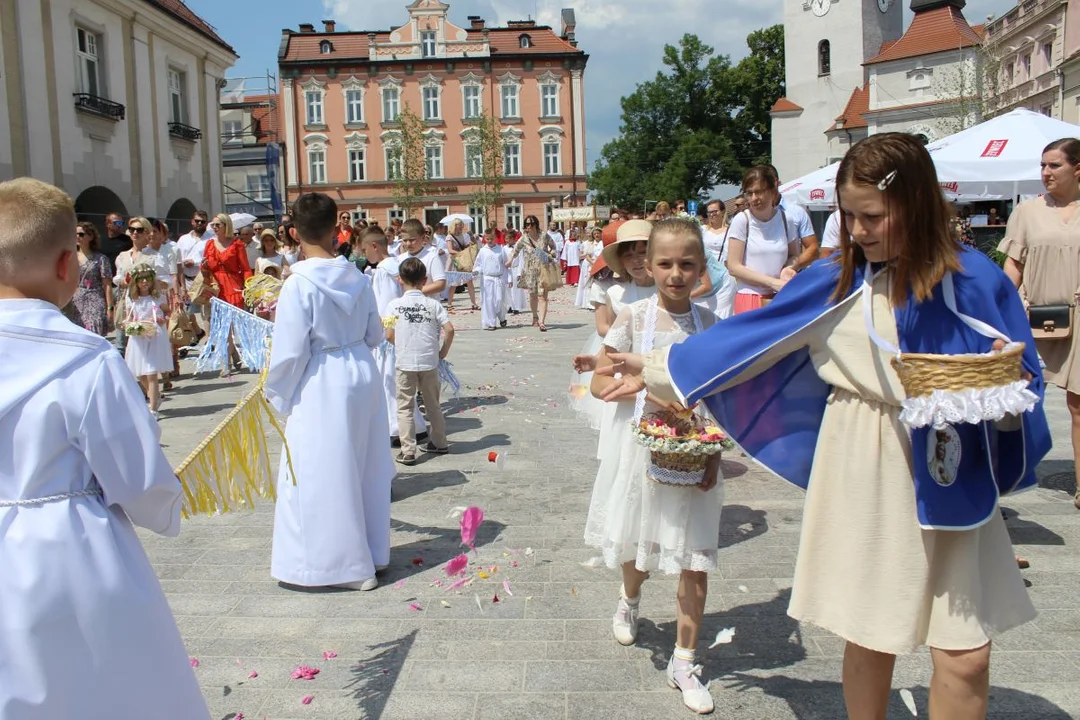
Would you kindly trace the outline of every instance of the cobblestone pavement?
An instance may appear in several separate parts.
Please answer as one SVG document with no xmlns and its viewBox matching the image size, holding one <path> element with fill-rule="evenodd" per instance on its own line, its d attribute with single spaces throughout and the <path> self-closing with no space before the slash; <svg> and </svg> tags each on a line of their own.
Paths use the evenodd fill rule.
<svg viewBox="0 0 1080 720">
<path fill-rule="evenodd" d="M 214 718 L 374 718 L 418 720 L 580 718 L 657 719 L 690 717 L 662 676 L 675 634 L 674 581 L 656 577 L 645 585 L 639 643 L 628 649 L 615 644 L 609 627 L 620 583 L 614 572 L 588 566 L 595 553 L 583 546 L 582 535 L 595 469 L 596 438 L 565 405 L 570 359 L 591 333 L 591 314 L 569 307 L 569 289 L 556 296 L 548 333 L 541 334 L 521 320 L 496 333 L 479 332 L 479 312 L 454 315 L 459 332 L 450 358 L 463 384 L 461 396 L 445 403 L 453 454 L 430 458 L 398 476 L 393 487 L 393 561 L 375 592 L 301 592 L 281 587 L 268 576 L 273 506 L 263 502 L 254 511 L 188 521 L 176 540 L 141 534 L 175 613 Z M 802 494 L 735 457 L 725 462 L 726 486 L 720 569 L 710 580 L 702 647 L 722 628 L 735 627 L 735 640 L 703 655 L 718 718 L 842 719 L 841 640 L 785 616 L 801 519 Z M 1080 570 L 1077 566 L 1080 513 L 1073 508 L 1069 427 L 1062 394 L 1054 392 L 1049 402 L 1058 446 L 1042 467 L 1043 487 L 1005 503 L 1012 539 L 1033 564 L 1025 574 L 1040 617 L 997 641 L 992 663 L 991 718 L 1080 718 Z M 214 375 L 184 376 L 163 406 L 163 437 L 170 459 L 178 463 L 230 409 L 255 379 L 250 373 L 223 380 Z M 443 564 L 460 551 L 455 506 L 483 507 L 486 517 L 477 541 L 477 558 L 491 576 L 457 592 L 439 588 Z M 922 653 L 897 660 L 894 687 L 910 689 L 924 718 L 931 659 Z M 311 681 L 290 678 L 299 664 L 322 671 Z M 502 471 L 486 461 L 489 450 L 508 453 Z M 909 717 L 897 692 L 889 717 Z"/>
</svg>

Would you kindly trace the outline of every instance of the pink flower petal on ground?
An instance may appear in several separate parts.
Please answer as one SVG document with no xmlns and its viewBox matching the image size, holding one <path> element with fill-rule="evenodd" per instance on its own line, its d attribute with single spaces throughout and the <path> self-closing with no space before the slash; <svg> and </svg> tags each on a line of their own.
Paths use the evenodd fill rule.
<svg viewBox="0 0 1080 720">
<path fill-rule="evenodd" d="M 313 701 L 314 697 L 315 696 L 309 695 L 307 695 L 301 699 L 301 703 L 305 705 L 309 705 Z"/>
<path fill-rule="evenodd" d="M 323 654 L 323 658 L 326 660 L 337 658 L 338 654 L 334 651 L 324 651 Z"/>
<path fill-rule="evenodd" d="M 417 603 L 412 603 L 409 605 L 409 609 L 413 611 L 418 611 L 422 610 L 422 606 Z"/>
<path fill-rule="evenodd" d="M 510 585 L 508 580 L 504 579 L 503 584 L 504 590 L 507 595 L 512 597 L 513 594 L 511 590 Z"/>
<path fill-rule="evenodd" d="M 475 537 L 478 529 L 484 518 L 484 513 L 479 507 L 471 506 L 464 511 L 460 523 L 462 544 L 472 548 L 475 543 Z"/>
<path fill-rule="evenodd" d="M 448 592 L 459 589 L 467 584 L 471 581 L 471 577 L 466 576 L 458 580 L 446 588 L 447 593 Z"/>
<path fill-rule="evenodd" d="M 397 590 L 402 588 L 405 584 L 406 583 L 406 579 L 402 579 L 398 581 L 393 585 L 393 589 Z"/>
<path fill-rule="evenodd" d="M 199 661 L 197 658 L 191 657 L 189 659 L 190 667 L 195 668 L 199 667 Z"/>
<path fill-rule="evenodd" d="M 249 673 L 248 677 L 249 679 L 253 679 L 258 677 L 258 672 L 253 670 Z"/>
<path fill-rule="evenodd" d="M 459 574 L 467 569 L 469 561 L 469 559 L 467 555 L 463 553 L 447 562 L 445 569 L 446 575 L 451 577 Z"/>
<path fill-rule="evenodd" d="M 291 675 L 293 679 L 313 680 L 316 675 L 320 673 L 320 669 L 307 666 L 299 666 L 293 671 Z"/>
</svg>

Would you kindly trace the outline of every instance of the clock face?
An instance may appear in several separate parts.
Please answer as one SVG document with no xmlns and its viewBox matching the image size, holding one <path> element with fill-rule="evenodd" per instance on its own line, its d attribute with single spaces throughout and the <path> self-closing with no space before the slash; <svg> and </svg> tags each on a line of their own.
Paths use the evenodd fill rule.
<svg viewBox="0 0 1080 720">
<path fill-rule="evenodd" d="M 893 0 L 877 0 L 878 7 L 881 13 L 886 13 L 890 9 L 893 3 Z"/>
<path fill-rule="evenodd" d="M 810 8 L 815 16 L 822 17 L 826 15 L 830 8 L 833 0 L 810 0 Z"/>
</svg>

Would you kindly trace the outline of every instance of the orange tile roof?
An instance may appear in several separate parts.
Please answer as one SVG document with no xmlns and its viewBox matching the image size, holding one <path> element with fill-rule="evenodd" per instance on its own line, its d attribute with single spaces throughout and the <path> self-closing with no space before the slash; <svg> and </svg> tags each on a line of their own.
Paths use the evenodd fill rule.
<svg viewBox="0 0 1080 720">
<path fill-rule="evenodd" d="M 867 61 L 867 65 L 958 49 L 979 45 L 982 40 L 981 35 L 970 26 L 959 9 L 951 5 L 916 13 L 910 25 L 900 40 L 885 48 L 875 57 Z"/>
<path fill-rule="evenodd" d="M 842 129 L 846 130 L 869 127 L 863 113 L 869 112 L 869 92 L 868 85 L 854 89 L 842 113 L 835 119 L 837 123 L 842 123 Z M 828 128 L 826 132 L 838 129 L 835 123 Z"/>
<path fill-rule="evenodd" d="M 780 97 L 774 104 L 770 110 L 771 113 L 787 112 L 794 111 L 803 111 L 802 107 L 796 104 L 785 97 Z"/>
<path fill-rule="evenodd" d="M 235 50 L 218 35 L 214 28 L 200 17 L 184 4 L 183 0 L 147 0 L 150 4 L 155 6 L 187 25 L 235 55 Z"/>
<path fill-rule="evenodd" d="M 300 62 L 325 59 L 341 60 L 346 59 L 369 59 L 369 31 L 352 31 L 329 33 L 291 33 L 284 55 L 279 60 L 283 62 Z M 492 55 L 540 55 L 558 53 L 584 54 L 583 50 L 575 47 L 559 36 L 547 25 L 526 27 L 488 28 L 488 36 Z M 374 33 L 376 44 L 390 43 L 390 31 L 378 31 Z M 482 30 L 469 30 L 467 40 L 473 42 L 481 42 L 483 38 Z M 320 54 L 320 42 L 325 39 L 331 41 L 332 49 L 328 54 Z M 529 35 L 532 42 L 529 48 L 520 48 L 520 37 L 523 33 Z"/>
</svg>

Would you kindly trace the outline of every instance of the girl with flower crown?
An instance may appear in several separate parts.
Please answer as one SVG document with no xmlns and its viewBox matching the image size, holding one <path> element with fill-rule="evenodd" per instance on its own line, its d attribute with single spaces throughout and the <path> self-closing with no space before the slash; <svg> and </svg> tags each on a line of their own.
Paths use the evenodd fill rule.
<svg viewBox="0 0 1080 720">
<path fill-rule="evenodd" d="M 157 418 L 160 401 L 159 374 L 171 372 L 173 366 L 172 351 L 166 328 L 167 318 L 166 311 L 168 299 L 158 290 L 155 270 L 150 265 L 140 264 L 131 269 L 125 280 L 128 296 L 122 330 L 129 337 L 125 353 L 126 363 L 140 383 L 148 399 L 148 405 L 152 414 Z"/>
</svg>

